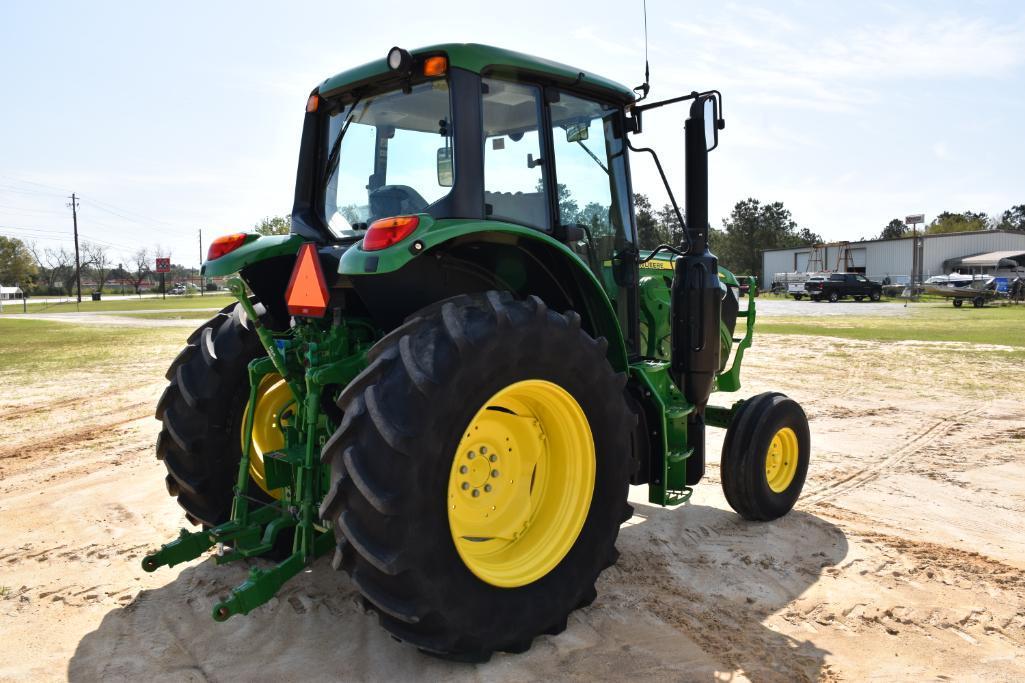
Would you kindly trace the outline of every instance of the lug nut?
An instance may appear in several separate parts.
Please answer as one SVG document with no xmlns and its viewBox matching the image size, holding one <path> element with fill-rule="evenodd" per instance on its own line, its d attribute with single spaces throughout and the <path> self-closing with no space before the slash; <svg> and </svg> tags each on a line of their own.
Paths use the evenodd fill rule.
<svg viewBox="0 0 1025 683">
<path fill-rule="evenodd" d="M 468 472 L 468 467 L 465 465 L 464 465 L 460 467 L 460 473 L 465 474 Z"/>
<path fill-rule="evenodd" d="M 485 492 L 491 492 L 492 488 L 493 487 L 489 484 L 485 484 L 484 488 Z"/>
<path fill-rule="evenodd" d="M 481 455 L 485 455 L 487 454 L 487 450 L 486 446 L 482 446 L 481 445 L 480 450 Z"/>
<path fill-rule="evenodd" d="M 500 475 L 499 470 L 495 469 L 491 471 L 491 476 L 494 478 L 498 478 Z"/>
<path fill-rule="evenodd" d="M 497 461 L 497 455 L 493 454 L 489 457 L 490 462 L 494 463 L 495 462 Z"/>
<path fill-rule="evenodd" d="M 474 489 L 472 493 L 472 496 L 476 498 L 477 497 L 479 497 L 480 493 L 480 492 L 478 489 Z"/>
<path fill-rule="evenodd" d="M 461 486 L 462 489 L 464 490 L 468 490 L 470 487 L 468 482 L 463 482 Z"/>
<path fill-rule="evenodd" d="M 471 451 L 467 454 L 467 458 L 472 460 L 473 459 L 475 458 L 476 454 L 474 451 Z"/>
</svg>

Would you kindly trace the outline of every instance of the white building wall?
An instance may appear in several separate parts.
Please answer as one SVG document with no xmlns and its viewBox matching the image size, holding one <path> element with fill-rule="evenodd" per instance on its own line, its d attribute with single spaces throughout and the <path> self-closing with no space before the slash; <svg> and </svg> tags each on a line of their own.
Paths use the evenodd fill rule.
<svg viewBox="0 0 1025 683">
<path fill-rule="evenodd" d="M 763 288 L 768 289 L 771 285 L 774 273 L 793 272 L 795 268 L 795 252 L 808 250 L 794 250 L 783 250 L 767 252 L 763 252 L 763 267 L 762 272 L 759 276 L 759 288 Z"/>
<path fill-rule="evenodd" d="M 888 276 L 901 275 L 910 276 L 912 259 L 912 239 L 902 239 L 867 243 L 865 247 L 866 251 L 866 278 L 882 281 Z"/>
<path fill-rule="evenodd" d="M 945 274 L 943 263 L 946 259 L 959 258 L 985 252 L 1019 250 L 1025 251 L 1025 234 L 1005 233 L 998 232 L 989 234 L 984 233 L 968 234 L 953 233 L 949 235 L 925 238 L 923 249 L 923 274 L 925 278 L 935 275 Z"/>
<path fill-rule="evenodd" d="M 1025 250 L 1025 234 L 995 232 L 955 233 L 947 235 L 927 236 L 923 241 L 923 274 L 925 278 L 944 273 L 943 262 L 948 259 L 995 251 Z M 864 249 L 864 263 L 867 277 L 881 281 L 888 276 L 901 275 L 910 276 L 912 260 L 912 238 L 895 240 L 877 241 L 850 244 L 851 251 Z M 763 269 L 760 282 L 767 288 L 774 273 L 782 272 L 803 271 L 807 266 L 807 255 L 811 250 L 805 247 L 763 252 Z M 825 268 L 831 270 L 836 267 L 839 247 L 834 246 L 827 249 Z M 861 255 L 855 255 L 855 267 L 860 265 Z"/>
</svg>

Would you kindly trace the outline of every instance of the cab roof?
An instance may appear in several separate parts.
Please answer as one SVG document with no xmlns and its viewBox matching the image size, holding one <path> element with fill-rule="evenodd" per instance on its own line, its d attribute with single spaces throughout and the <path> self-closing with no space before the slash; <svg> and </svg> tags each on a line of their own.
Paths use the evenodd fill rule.
<svg viewBox="0 0 1025 683">
<path fill-rule="evenodd" d="M 630 88 L 609 79 L 564 64 L 502 48 L 474 43 L 447 43 L 410 50 L 413 57 L 444 53 L 448 58 L 450 67 L 459 68 L 480 74 L 486 72 L 519 72 L 537 74 L 548 77 L 557 82 L 579 84 L 583 89 L 600 91 L 620 103 L 630 103 L 637 97 Z M 321 94 L 326 95 L 368 82 L 388 73 L 386 49 L 380 59 L 341 72 L 325 80 L 318 89 Z"/>
</svg>

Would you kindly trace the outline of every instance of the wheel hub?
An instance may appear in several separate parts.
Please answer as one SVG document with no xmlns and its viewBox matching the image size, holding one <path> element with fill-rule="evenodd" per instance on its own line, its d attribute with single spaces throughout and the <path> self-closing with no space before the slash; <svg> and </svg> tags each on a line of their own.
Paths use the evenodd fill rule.
<svg viewBox="0 0 1025 683">
<path fill-rule="evenodd" d="M 281 489 L 267 489 L 264 461 L 265 454 L 280 450 L 286 445 L 282 428 L 288 424 L 294 410 L 294 398 L 285 380 L 275 373 L 264 377 L 257 391 L 256 400 L 253 417 L 250 475 L 259 488 L 274 498 L 281 498 Z M 244 425 L 239 428 L 243 446 L 245 441 Z"/>
<path fill-rule="evenodd" d="M 594 483 L 594 446 L 586 416 L 574 398 L 558 385 L 543 380 L 529 380 L 513 384 L 495 394 L 476 414 L 464 432 L 452 464 L 448 490 L 448 518 L 456 548 L 467 567 L 483 581 L 503 587 L 515 587 L 535 581 L 557 565 L 573 545 L 586 519 Z"/>
<path fill-rule="evenodd" d="M 798 443 L 796 434 L 791 428 L 785 427 L 777 431 L 771 441 L 766 454 L 765 463 L 766 480 L 771 490 L 777 493 L 781 493 L 787 489 L 792 482 L 797 471 L 798 457 Z"/>
</svg>

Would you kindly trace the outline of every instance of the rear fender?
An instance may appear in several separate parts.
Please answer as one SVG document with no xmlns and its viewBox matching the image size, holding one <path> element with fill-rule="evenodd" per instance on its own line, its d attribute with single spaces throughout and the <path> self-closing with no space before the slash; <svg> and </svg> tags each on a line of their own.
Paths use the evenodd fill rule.
<svg viewBox="0 0 1025 683">
<path fill-rule="evenodd" d="M 395 328 L 408 316 L 427 305 L 452 296 L 495 289 L 509 291 L 521 298 L 535 294 L 557 311 L 575 310 L 581 317 L 581 326 L 594 337 L 603 337 L 608 341 L 607 358 L 617 371 L 627 370 L 627 354 L 622 332 L 611 301 L 591 269 L 567 246 L 534 229 L 496 221 L 450 219 L 435 221 L 428 216 L 420 215 L 421 224 L 414 233 L 394 246 L 373 252 L 363 251 L 361 243 L 343 253 L 339 263 L 339 273 L 346 277 L 378 324 L 386 330 Z"/>
<path fill-rule="evenodd" d="M 218 258 L 204 262 L 200 273 L 205 277 L 222 277 L 238 272 L 254 294 L 265 306 L 275 327 L 287 326 L 288 316 L 284 299 L 284 295 L 298 250 L 306 239 L 297 234 L 279 235 L 266 235 L 250 234 L 242 246 Z"/>
</svg>

